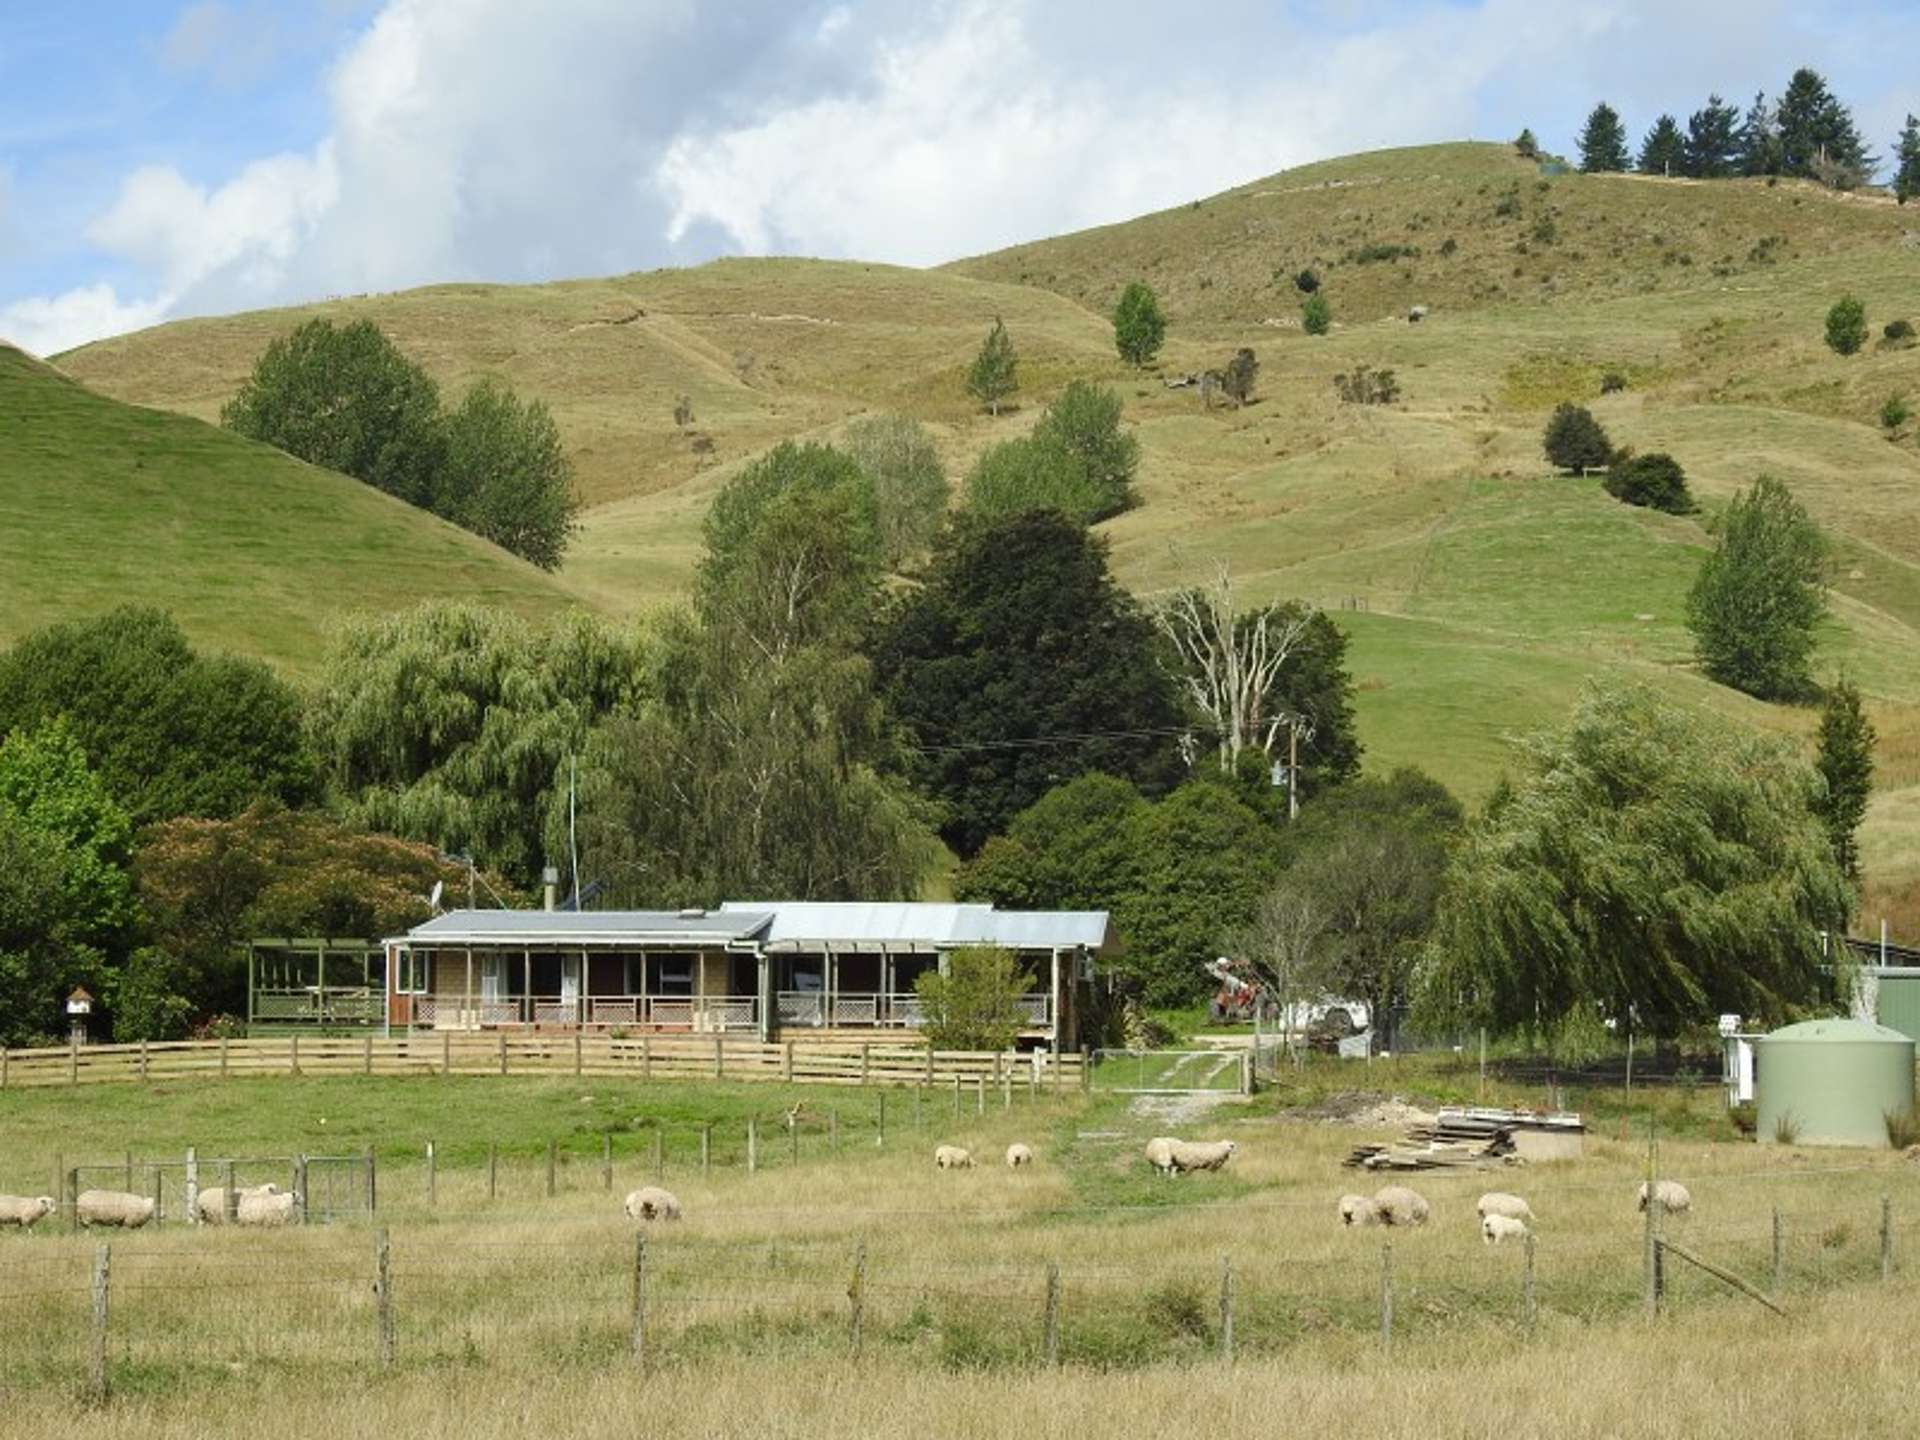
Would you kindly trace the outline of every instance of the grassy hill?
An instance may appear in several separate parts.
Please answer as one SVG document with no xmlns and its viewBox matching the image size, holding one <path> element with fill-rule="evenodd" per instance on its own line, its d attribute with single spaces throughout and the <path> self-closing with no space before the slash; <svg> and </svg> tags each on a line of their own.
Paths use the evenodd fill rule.
<svg viewBox="0 0 1920 1440">
<path fill-rule="evenodd" d="M 0 643 L 39 626 L 134 602 L 168 607 L 198 644 L 265 657 L 296 673 L 313 663 L 327 618 L 350 609 L 389 610 L 426 598 L 463 597 L 540 615 L 573 603 L 566 587 L 472 535 L 343 476 L 306 465 L 195 420 L 106 399 L 9 347 L 0 346 L 0 515 Z"/>
<path fill-rule="evenodd" d="M 900 408 L 929 423 L 957 475 L 983 447 L 1030 427 L 1041 403 L 1076 374 L 1116 385 L 1142 449 L 1141 506 L 1106 525 L 1121 578 L 1146 595 L 1201 577 L 1224 555 L 1249 598 L 1294 594 L 1328 606 L 1351 631 L 1363 735 L 1373 764 L 1418 763 L 1476 795 L 1511 763 L 1510 736 L 1561 718 L 1587 676 L 1639 676 L 1676 696 L 1790 732 L 1810 729 L 1809 713 L 1754 704 L 1693 672 L 1682 602 L 1718 507 L 1762 472 L 1786 478 L 1833 537 L 1839 565 L 1822 669 L 1850 671 L 1870 694 L 1882 737 L 1879 798 L 1869 822 L 1870 906 L 1906 906 L 1920 928 L 1920 449 L 1912 422 L 1889 434 L 1878 419 L 1890 394 L 1920 407 L 1920 351 L 1877 344 L 1884 322 L 1920 311 L 1920 221 L 1886 201 L 1835 196 L 1806 185 L 1544 175 L 1500 145 L 1457 145 L 1384 152 L 1304 167 L 1186 207 L 925 272 L 849 263 L 754 261 L 538 287 L 448 287 L 164 327 L 62 356 L 62 367 L 119 397 L 213 416 L 267 340 L 306 313 L 371 316 L 449 385 L 491 369 L 553 405 L 593 507 L 563 578 L 595 603 L 622 614 L 678 592 L 690 572 L 706 501 L 732 469 L 782 437 L 823 436 L 861 410 Z M 1591 481 L 1551 475 L 1538 446 L 1547 413 L 1563 398 L 1591 404 L 1617 443 L 1672 452 L 1685 466 L 1705 511 L 1684 520 L 1623 508 Z M 1119 365 L 1104 315 L 1124 281 L 1138 276 L 1156 285 L 1172 324 L 1160 366 L 1144 373 Z M 1022 404 L 994 419 L 967 403 L 961 375 L 992 316 L 1003 315 L 1022 357 Z M 1211 409 L 1164 378 L 1219 364 L 1243 344 L 1262 359 L 1258 403 Z M 1844 360 L 1821 341 L 1825 309 L 1847 291 L 1866 301 L 1876 343 Z M 1332 377 L 1362 365 L 1394 369 L 1402 398 L 1386 408 L 1341 404 Z M 1302 334 L 1292 274 L 1308 264 L 1320 272 L 1337 324 L 1324 339 Z M 670 414 L 677 394 L 691 396 L 696 420 L 683 434 Z M 1424 324 L 1405 323 L 1410 303 L 1433 307 Z M 1611 370 L 1628 388 L 1601 395 Z"/>
</svg>

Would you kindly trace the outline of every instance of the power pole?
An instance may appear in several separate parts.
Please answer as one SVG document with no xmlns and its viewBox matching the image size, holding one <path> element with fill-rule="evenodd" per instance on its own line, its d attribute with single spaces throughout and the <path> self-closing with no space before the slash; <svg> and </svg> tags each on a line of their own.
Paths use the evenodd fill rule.
<svg viewBox="0 0 1920 1440">
<path fill-rule="evenodd" d="M 1290 821 L 1297 820 L 1298 810 L 1297 785 L 1297 748 L 1298 726 L 1296 720 L 1289 723 L 1288 800 Z"/>
</svg>

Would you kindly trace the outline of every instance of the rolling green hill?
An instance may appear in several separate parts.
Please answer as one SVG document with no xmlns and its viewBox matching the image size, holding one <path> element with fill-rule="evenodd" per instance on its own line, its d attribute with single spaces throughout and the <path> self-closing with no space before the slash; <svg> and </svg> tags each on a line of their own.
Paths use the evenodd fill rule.
<svg viewBox="0 0 1920 1440">
<path fill-rule="evenodd" d="M 108 400 L 9 347 L 0 346 L 0 572 L 0 642 L 52 622 L 93 614 L 127 601 L 162 606 L 203 646 L 264 657 L 295 673 L 313 664 L 327 618 L 350 609 L 388 610 L 430 598 L 471 598 L 537 616 L 573 603 L 566 587 L 481 540 L 344 476 L 306 465 L 195 420 Z"/>
<path fill-rule="evenodd" d="M 1227 557 L 1248 599 L 1292 594 L 1326 605 L 1350 629 L 1363 735 L 1373 764 L 1419 763 L 1473 795 L 1511 764 L 1511 736 L 1560 718 L 1588 675 L 1629 675 L 1770 727 L 1804 733 L 1809 713 L 1759 705 L 1703 681 L 1691 668 L 1682 601 L 1718 507 L 1762 472 L 1787 479 L 1835 540 L 1835 605 L 1820 664 L 1854 674 L 1870 696 L 1882 736 L 1880 786 L 1867 837 L 1873 906 L 1904 905 L 1920 927 L 1920 448 L 1913 425 L 1884 430 L 1881 403 L 1900 393 L 1920 412 L 1920 350 L 1878 344 L 1884 322 L 1920 312 L 1920 219 L 1878 198 L 1834 196 L 1808 185 L 1544 175 L 1500 145 L 1457 145 L 1383 152 L 1306 167 L 1168 212 L 922 272 L 848 263 L 761 260 L 537 287 L 447 287 L 163 327 L 61 356 L 62 368 L 119 397 L 212 417 L 269 338 L 308 313 L 372 317 L 449 385 L 491 369 L 550 403 L 574 452 L 591 509 L 563 579 L 616 614 L 677 594 L 690 574 L 706 501 L 735 466 L 787 436 L 827 436 L 861 410 L 901 408 L 930 424 L 956 476 L 983 447 L 1030 427 L 1039 406 L 1073 375 L 1116 385 L 1142 449 L 1140 507 L 1106 524 L 1120 577 L 1144 595 L 1193 580 Z M 1673 453 L 1686 467 L 1704 513 L 1678 519 L 1626 509 L 1588 480 L 1551 475 L 1538 446 L 1547 413 L 1563 398 L 1591 404 L 1617 443 Z M 1105 313 L 1124 281 L 1139 276 L 1160 290 L 1171 328 L 1159 366 L 1139 373 L 1118 363 Z M 966 401 L 961 376 L 993 315 L 1003 315 L 1022 358 L 1022 404 L 994 419 Z M 1164 380 L 1221 363 L 1243 344 L 1262 360 L 1257 404 L 1212 408 Z M 1876 343 L 1844 360 L 1822 343 L 1825 309 L 1848 291 L 1866 301 Z M 1341 404 L 1332 378 L 1361 365 L 1394 369 L 1402 397 L 1384 408 Z M 1337 322 L 1324 339 L 1300 331 L 1294 271 L 1318 270 Z M 671 419 L 675 395 L 691 396 L 695 420 L 685 433 Z M 1628 381 L 1621 393 L 1600 394 L 1606 372 Z M 1404 320 L 1412 303 L 1433 307 L 1423 324 Z"/>
</svg>

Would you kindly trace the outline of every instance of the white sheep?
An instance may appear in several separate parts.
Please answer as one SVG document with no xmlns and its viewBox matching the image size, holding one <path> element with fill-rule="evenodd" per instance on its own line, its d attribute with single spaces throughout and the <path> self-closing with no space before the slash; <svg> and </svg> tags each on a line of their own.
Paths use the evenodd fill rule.
<svg viewBox="0 0 1920 1440">
<path fill-rule="evenodd" d="M 682 1218 L 681 1202 L 670 1192 L 657 1186 L 647 1186 L 629 1193 L 624 1201 L 624 1210 L 627 1218 L 644 1222 L 661 1221 L 676 1221 Z"/>
<path fill-rule="evenodd" d="M 1373 1198 L 1383 1224 L 1399 1227 L 1410 1227 L 1424 1225 L 1430 1216 L 1430 1208 L 1427 1201 L 1416 1192 L 1405 1186 L 1387 1186 L 1377 1191 Z"/>
<path fill-rule="evenodd" d="M 975 1162 L 971 1152 L 965 1148 L 951 1145 L 942 1145 L 936 1148 L 934 1157 L 936 1168 L 942 1170 L 965 1168 L 974 1168 Z"/>
<path fill-rule="evenodd" d="M 140 1228 L 151 1219 L 156 1209 L 154 1199 L 128 1193 L 103 1190 L 88 1190 L 80 1193 L 76 1201 L 76 1215 L 81 1226 L 115 1226 L 130 1229 Z"/>
<path fill-rule="evenodd" d="M 57 1208 L 57 1203 L 52 1197 L 42 1196 L 34 1198 L 0 1195 L 0 1225 L 17 1225 L 23 1229 L 29 1228 Z"/>
<path fill-rule="evenodd" d="M 196 1212 L 202 1224 L 224 1224 L 226 1219 L 226 1192 L 224 1187 L 215 1186 L 199 1191 L 195 1203 Z M 236 1187 L 236 1209 L 244 1206 L 250 1197 L 273 1197 L 282 1193 L 277 1184 L 269 1182 L 258 1186 L 248 1187 Z"/>
<path fill-rule="evenodd" d="M 274 1227 L 290 1224 L 294 1220 L 296 1196 L 272 1186 L 260 1187 L 251 1193 L 243 1192 L 239 1196 L 235 1221 L 241 1226 Z"/>
<path fill-rule="evenodd" d="M 1486 1215 L 1481 1219 L 1481 1229 L 1484 1243 L 1490 1246 L 1499 1244 L 1508 1239 L 1524 1239 L 1530 1232 L 1528 1226 L 1518 1218 L 1502 1214 L 1495 1213 Z"/>
<path fill-rule="evenodd" d="M 1527 1201 L 1519 1196 L 1504 1192 L 1490 1192 L 1482 1195 L 1477 1203 L 1476 1212 L 1482 1219 L 1495 1214 L 1530 1224 L 1534 1223 L 1536 1218 Z"/>
<path fill-rule="evenodd" d="M 1154 1137 L 1145 1147 L 1145 1156 L 1153 1167 L 1163 1175 L 1170 1176 L 1175 1173 L 1174 1150 L 1181 1142 L 1171 1137 Z"/>
<path fill-rule="evenodd" d="M 1034 1163 L 1034 1153 L 1028 1145 L 1017 1142 L 1008 1146 L 1005 1157 L 1006 1166 L 1015 1169 L 1030 1166 Z"/>
<path fill-rule="evenodd" d="M 1666 1214 L 1673 1215 L 1690 1213 L 1692 1202 L 1690 1192 L 1677 1181 L 1662 1180 L 1654 1183 L 1652 1194 Z M 1649 1202 L 1649 1184 L 1643 1181 L 1637 1193 L 1637 1209 L 1642 1212 L 1647 1210 Z"/>
<path fill-rule="evenodd" d="M 1339 1204 L 1339 1214 L 1343 1225 L 1351 1227 L 1371 1227 L 1383 1222 L 1378 1208 L 1371 1198 L 1355 1194 L 1348 1194 L 1341 1197 Z"/>
<path fill-rule="evenodd" d="M 1200 1142 L 1176 1140 L 1173 1144 L 1171 1157 L 1174 1168 L 1181 1173 L 1194 1170 L 1217 1170 L 1223 1167 L 1237 1150 L 1236 1142 L 1229 1140 L 1204 1141 Z"/>
</svg>

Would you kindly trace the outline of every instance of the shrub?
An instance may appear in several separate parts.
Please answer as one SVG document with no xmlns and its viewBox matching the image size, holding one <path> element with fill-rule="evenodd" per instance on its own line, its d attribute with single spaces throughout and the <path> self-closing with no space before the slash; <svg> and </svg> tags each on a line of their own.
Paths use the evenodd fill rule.
<svg viewBox="0 0 1920 1440">
<path fill-rule="evenodd" d="M 1312 293 L 1302 307 L 1302 325 L 1307 334 L 1317 336 L 1326 335 L 1330 329 L 1332 321 L 1331 309 L 1323 294 Z"/>
<path fill-rule="evenodd" d="M 1543 442 L 1546 455 L 1557 468 L 1570 472 L 1606 466 L 1612 458 L 1613 450 L 1604 430 L 1587 409 L 1564 401 L 1557 407 L 1546 428 Z"/>
<path fill-rule="evenodd" d="M 1895 1149 L 1904 1150 L 1920 1142 L 1920 1114 L 1910 1109 L 1906 1111 L 1884 1111 L 1884 1122 L 1889 1145 Z"/>
<path fill-rule="evenodd" d="M 1819 625 L 1826 613 L 1827 544 L 1817 526 L 1784 484 L 1762 475 L 1749 493 L 1736 497 L 1721 519 L 1717 547 L 1702 562 L 1687 600 L 1687 620 L 1702 668 L 1709 677 L 1760 699 L 1786 701 L 1802 698 L 1813 689 L 1810 659 Z"/>
<path fill-rule="evenodd" d="M 1303 294 L 1312 294 L 1320 288 L 1320 281 L 1315 271 L 1310 268 L 1304 268 L 1294 276 L 1293 282 L 1297 290 Z"/>
<path fill-rule="evenodd" d="M 1537 244 L 1550 245 L 1557 241 L 1557 225 L 1551 214 L 1542 214 L 1536 219 L 1531 232 L 1532 238 Z"/>
<path fill-rule="evenodd" d="M 1521 208 L 1521 201 L 1517 188 L 1512 188 L 1503 194 L 1495 203 L 1493 210 L 1494 215 L 1499 218 L 1513 218 L 1519 215 Z"/>
<path fill-rule="evenodd" d="M 1255 353 L 1251 348 L 1241 347 L 1228 363 L 1223 374 L 1222 387 L 1240 406 L 1246 404 L 1252 397 L 1259 366 Z"/>
<path fill-rule="evenodd" d="M 1884 401 L 1880 411 L 1880 419 L 1884 428 L 1891 432 L 1896 431 L 1910 419 L 1910 410 L 1903 396 L 1895 394 L 1890 396 Z"/>
<path fill-rule="evenodd" d="M 1439 247 L 1439 253 L 1444 257 L 1449 257 L 1456 253 L 1458 249 L 1457 239 L 1448 236 Z"/>
<path fill-rule="evenodd" d="M 1375 369 L 1362 365 L 1352 372 L 1335 375 L 1333 385 L 1342 402 L 1353 404 L 1390 404 L 1396 402 L 1400 394 L 1395 372 L 1390 369 Z"/>
<path fill-rule="evenodd" d="M 1825 336 L 1827 345 L 1839 355 L 1850 356 L 1859 351 L 1866 341 L 1868 333 L 1864 304 L 1856 297 L 1844 296 L 1832 306 L 1827 315 L 1825 325 Z"/>
<path fill-rule="evenodd" d="M 1628 388 L 1628 381 L 1624 374 L 1616 370 L 1609 370 L 1602 375 L 1600 388 L 1603 395 L 1621 392 Z"/>
<path fill-rule="evenodd" d="M 1012 951 L 1000 947 L 971 945 L 951 952 L 945 971 L 923 973 L 914 984 L 925 1013 L 925 1030 L 930 1044 L 937 1048 L 999 1050 L 1011 1045 L 1020 1028 L 1019 1002 L 1029 984 Z"/>
<path fill-rule="evenodd" d="M 1696 509 L 1687 488 L 1683 469 L 1672 456 L 1659 452 L 1636 456 L 1623 452 L 1610 464 L 1604 483 L 1607 492 L 1625 503 L 1675 514 L 1690 514 Z"/>
<path fill-rule="evenodd" d="M 1537 140 L 1530 128 L 1524 128 L 1513 144 L 1519 157 L 1528 160 L 1537 160 L 1539 153 Z"/>
<path fill-rule="evenodd" d="M 1371 243 L 1348 251 L 1344 257 L 1349 263 L 1361 265 L 1390 262 L 1404 258 L 1417 258 L 1420 253 L 1418 247 L 1397 243 Z"/>
<path fill-rule="evenodd" d="M 1890 322 L 1884 327 L 1883 337 L 1887 342 L 1898 343 L 1912 341 L 1915 335 L 1915 328 L 1909 320 L 1902 318 Z"/>
</svg>

